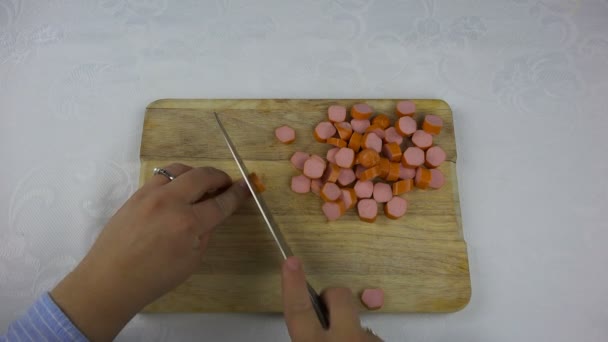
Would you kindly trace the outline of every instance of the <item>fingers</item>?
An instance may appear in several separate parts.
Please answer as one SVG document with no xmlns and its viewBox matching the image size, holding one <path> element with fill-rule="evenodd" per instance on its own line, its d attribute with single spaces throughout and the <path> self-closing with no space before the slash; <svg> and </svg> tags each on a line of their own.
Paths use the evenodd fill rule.
<svg viewBox="0 0 608 342">
<path fill-rule="evenodd" d="M 191 170 L 192 167 L 179 163 L 175 163 L 161 168 L 164 169 L 176 178 Z M 143 187 L 155 187 L 167 184 L 171 181 L 167 177 L 161 174 L 157 174 L 150 178 Z"/>
<path fill-rule="evenodd" d="M 288 330 L 292 340 L 297 340 L 308 341 L 319 340 L 318 337 L 324 333 L 323 329 L 317 317 L 311 302 L 304 273 L 299 259 L 295 257 L 290 257 L 283 263 L 282 272 L 282 284 L 283 306 L 284 314 Z"/>
<path fill-rule="evenodd" d="M 351 290 L 348 288 L 330 288 L 323 291 L 322 295 L 321 295 L 328 308 L 330 319 L 332 330 L 344 330 L 348 331 L 360 329 L 360 321 Z"/>
<path fill-rule="evenodd" d="M 243 179 L 234 183 L 227 189 L 223 192 L 215 196 L 198 203 L 193 204 L 192 208 L 201 223 L 203 227 L 203 232 L 210 230 L 219 224 L 238 209 L 238 208 L 250 194 L 249 190 Z"/>
<path fill-rule="evenodd" d="M 224 172 L 215 168 L 209 167 L 201 167 L 192 169 L 178 177 L 169 184 L 167 186 L 167 190 L 172 192 L 185 200 L 189 203 L 194 203 L 201 199 L 205 193 L 229 186 L 232 182 L 230 176 Z"/>
</svg>

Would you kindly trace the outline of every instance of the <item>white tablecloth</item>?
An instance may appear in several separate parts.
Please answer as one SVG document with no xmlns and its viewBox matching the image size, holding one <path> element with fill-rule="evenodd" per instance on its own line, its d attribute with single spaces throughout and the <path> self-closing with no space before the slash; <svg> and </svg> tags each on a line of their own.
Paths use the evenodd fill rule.
<svg viewBox="0 0 608 342">
<path fill-rule="evenodd" d="M 110 216 L 137 187 L 139 142 L 145 105 L 158 98 L 295 98 L 443 98 L 453 107 L 458 147 L 458 172 L 465 238 L 468 242 L 473 295 L 469 306 L 455 314 L 364 315 L 364 321 L 389 341 L 605 341 L 608 337 L 608 75 L 608 1 L 558 0 L 467 1 L 397 0 L 274 1 L 218 0 L 0 0 L 0 223 L 0 331 L 78 262 Z M 227 314 L 138 315 L 120 336 L 120 340 L 282 341 L 288 337 L 279 316 Z"/>
</svg>

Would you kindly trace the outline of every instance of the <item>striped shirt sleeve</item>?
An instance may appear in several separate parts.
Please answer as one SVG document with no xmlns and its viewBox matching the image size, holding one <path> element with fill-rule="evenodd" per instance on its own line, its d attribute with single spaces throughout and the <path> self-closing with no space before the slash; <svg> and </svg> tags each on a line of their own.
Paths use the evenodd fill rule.
<svg viewBox="0 0 608 342">
<path fill-rule="evenodd" d="M 82 333 L 70 320 L 55 303 L 48 293 L 45 293 L 29 308 L 25 315 L 10 324 L 5 335 L 0 335 L 0 342 L 27 341 L 47 341 L 51 342 L 60 341 L 89 341 Z"/>
</svg>

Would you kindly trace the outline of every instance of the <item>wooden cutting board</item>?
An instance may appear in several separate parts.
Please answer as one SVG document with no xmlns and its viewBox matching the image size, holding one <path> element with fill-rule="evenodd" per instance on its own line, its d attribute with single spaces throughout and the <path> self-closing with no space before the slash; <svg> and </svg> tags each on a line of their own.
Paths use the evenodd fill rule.
<svg viewBox="0 0 608 342">
<path fill-rule="evenodd" d="M 224 124 L 249 169 L 262 176 L 267 187 L 264 196 L 294 253 L 302 258 L 310 283 L 317 289 L 333 286 L 349 286 L 357 296 L 365 287 L 382 287 L 386 292 L 384 312 L 447 312 L 459 310 L 467 304 L 471 293 L 466 244 L 462 233 L 456 172 L 456 150 L 452 114 L 448 104 L 440 100 L 416 100 L 418 121 L 425 114 L 431 113 L 441 116 L 444 121 L 443 132 L 434 140 L 447 151 L 448 161 L 440 167 L 448 180 L 441 190 L 419 190 L 403 195 L 408 201 L 409 207 L 406 216 L 398 220 L 390 220 L 382 215 L 372 224 L 361 222 L 353 210 L 340 220 L 328 223 L 321 211 L 321 200 L 313 194 L 301 195 L 290 191 L 290 177 L 299 173 L 288 161 L 294 151 L 306 151 L 324 156 L 330 146 L 313 141 L 312 130 L 318 121 L 326 120 L 326 110 L 332 104 L 351 105 L 360 102 L 367 102 L 377 111 L 393 117 L 396 100 L 305 100 L 301 99 L 261 100 L 183 100 L 167 99 L 153 102 L 147 107 L 141 143 L 141 184 L 151 177 L 153 168 L 179 162 L 195 166 L 212 166 L 225 170 L 234 178 L 241 177 L 212 116 L 213 111 L 220 113 Z M 254 203 L 250 201 L 216 230 L 199 270 L 182 285 L 145 308 L 149 312 L 280 312 L 280 255 Z M 296 130 L 297 138 L 291 146 L 278 143 L 274 136 L 274 128 L 287 123 Z"/>
</svg>

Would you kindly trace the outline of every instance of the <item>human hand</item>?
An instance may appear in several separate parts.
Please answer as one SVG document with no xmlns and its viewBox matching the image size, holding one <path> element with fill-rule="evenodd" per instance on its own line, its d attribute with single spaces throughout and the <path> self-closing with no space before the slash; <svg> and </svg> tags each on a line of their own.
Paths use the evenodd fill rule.
<svg viewBox="0 0 608 342">
<path fill-rule="evenodd" d="M 367 342 L 376 342 L 382 340 L 361 326 L 357 309 L 353 300 L 352 292 L 347 288 L 334 288 L 326 289 L 321 295 L 328 308 L 330 326 L 328 330 L 323 329 L 315 312 L 309 297 L 305 276 L 299 259 L 290 256 L 283 264 L 282 271 L 282 286 L 284 314 L 290 337 L 294 342 L 323 341 L 329 342 L 338 341 Z"/>
<path fill-rule="evenodd" d="M 54 300 L 80 329 L 92 340 L 108 340 L 113 338 L 132 317 L 146 305 L 185 281 L 199 266 L 206 246 L 214 227 L 233 213 L 249 194 L 246 183 L 240 181 L 234 184 L 226 173 L 214 168 L 194 168 L 181 164 L 172 164 L 164 169 L 176 177 L 172 182 L 163 175 L 155 175 L 138 190 L 108 222 L 84 260 L 50 293 Z"/>
</svg>

